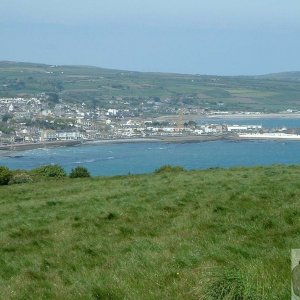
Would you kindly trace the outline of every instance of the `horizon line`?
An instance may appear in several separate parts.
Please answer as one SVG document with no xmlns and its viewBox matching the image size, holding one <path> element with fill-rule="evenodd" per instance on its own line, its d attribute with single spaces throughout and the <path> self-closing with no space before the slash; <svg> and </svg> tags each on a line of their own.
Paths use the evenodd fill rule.
<svg viewBox="0 0 300 300">
<path fill-rule="evenodd" d="M 172 72 L 164 71 L 145 71 L 137 70 L 121 69 L 110 67 L 104 67 L 95 65 L 75 64 L 56 64 L 40 62 L 21 61 L 13 60 L 0 60 L 0 64 L 4 63 L 27 64 L 42 65 L 50 67 L 78 67 L 95 68 L 114 71 L 133 72 L 135 73 L 162 74 L 187 75 L 194 76 L 206 76 L 229 77 L 249 77 L 264 76 L 291 73 L 289 74 L 296 73 L 300 73 L 300 71 L 296 70 L 291 71 L 281 71 L 268 73 L 247 75 L 246 74 L 228 75 L 213 74 L 189 73 Z"/>
</svg>

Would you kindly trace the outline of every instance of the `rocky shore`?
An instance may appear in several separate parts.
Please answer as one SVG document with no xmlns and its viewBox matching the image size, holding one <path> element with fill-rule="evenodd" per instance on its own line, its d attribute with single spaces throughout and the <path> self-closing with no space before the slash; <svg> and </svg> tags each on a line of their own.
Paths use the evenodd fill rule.
<svg viewBox="0 0 300 300">
<path fill-rule="evenodd" d="M 77 145 L 82 144 L 82 141 L 75 141 L 71 140 L 73 141 L 57 141 L 47 142 L 27 143 L 17 143 L 4 145 L 0 145 L 0 151 L 21 151 L 34 149 L 41 148 L 57 147 L 62 146 L 73 146 Z"/>
<path fill-rule="evenodd" d="M 59 141 L 31 143 L 18 143 L 7 145 L 0 145 L 0 155 L 5 155 L 8 153 L 18 151 L 22 151 L 41 148 L 48 148 L 57 147 L 74 146 L 84 144 L 96 144 L 119 143 L 130 143 L 153 142 L 161 142 L 180 143 L 203 142 L 208 141 L 212 141 L 226 139 L 233 139 L 233 136 L 225 135 L 202 135 L 200 136 L 157 136 L 149 138 L 137 138 L 111 139 L 91 140 L 85 141 L 81 140 L 71 141 Z"/>
<path fill-rule="evenodd" d="M 235 134 L 214 134 L 216 135 L 182 136 L 156 136 L 144 138 L 125 138 L 111 139 L 89 140 L 58 141 L 38 143 L 19 143 L 7 145 L 0 145 L 0 155 L 6 155 L 11 152 L 22 151 L 41 148 L 64 147 L 80 145 L 89 144 L 98 144 L 137 143 L 155 142 L 178 143 L 192 143 L 212 141 L 223 140 L 227 140 L 236 141 L 248 139 L 248 140 L 263 139 L 270 139 L 270 137 L 262 137 L 256 138 L 255 135 L 248 137 L 239 136 Z M 275 136 L 271 139 L 277 140 L 279 138 Z"/>
</svg>

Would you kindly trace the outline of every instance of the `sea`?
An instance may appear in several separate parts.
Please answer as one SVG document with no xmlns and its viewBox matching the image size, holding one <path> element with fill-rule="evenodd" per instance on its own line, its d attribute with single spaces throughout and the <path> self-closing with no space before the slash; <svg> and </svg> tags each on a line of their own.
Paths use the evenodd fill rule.
<svg viewBox="0 0 300 300">
<path fill-rule="evenodd" d="M 267 118 L 254 117 L 250 118 L 242 117 L 233 117 L 229 118 L 225 117 L 214 117 L 206 118 L 208 117 L 204 117 L 197 120 L 198 125 L 199 124 L 216 124 L 239 125 L 261 125 L 265 128 L 270 129 L 277 129 L 285 127 L 288 128 L 300 128 L 300 118 L 281 117 Z"/>
<path fill-rule="evenodd" d="M 300 164 L 300 141 L 279 141 L 263 140 L 251 141 L 247 140 L 239 141 L 228 141 L 221 140 L 204 142 L 186 143 L 147 142 L 123 143 L 100 143 L 86 144 L 70 147 L 44 148 L 8 153 L 0 157 L 0 164 L 13 169 L 30 169 L 49 164 L 59 164 L 68 172 L 76 166 L 85 166 L 94 176 L 107 176 L 149 173 L 165 164 L 180 166 L 190 170 L 195 169 L 224 168 L 234 167 L 285 164 Z M 291 128 L 300 128 L 300 119 L 275 118 L 269 119 L 260 119 L 256 118 L 246 119 L 210 118 L 206 120 L 202 119 L 197 123 L 232 124 L 258 124 L 270 129 L 286 127 Z"/>
</svg>

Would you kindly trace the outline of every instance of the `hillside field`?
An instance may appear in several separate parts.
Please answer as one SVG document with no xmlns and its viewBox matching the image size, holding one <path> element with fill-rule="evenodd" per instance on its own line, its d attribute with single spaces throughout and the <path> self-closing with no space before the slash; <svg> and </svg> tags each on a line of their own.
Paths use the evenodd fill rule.
<svg viewBox="0 0 300 300">
<path fill-rule="evenodd" d="M 119 109 L 131 107 L 142 107 L 142 103 L 152 99 L 158 102 L 163 106 L 177 108 L 188 107 L 197 107 L 211 109 L 256 111 L 269 112 L 279 112 L 289 109 L 300 110 L 300 72 L 290 72 L 257 76 L 225 76 L 190 74 L 148 73 L 106 69 L 86 66 L 52 66 L 43 64 L 23 63 L 0 61 L 0 97 L 35 96 L 40 93 L 55 93 L 66 102 L 80 104 L 84 102 L 91 107 L 99 106 L 106 108 L 115 107 Z M 119 96 L 126 101 L 126 105 L 118 100 Z"/>
<path fill-rule="evenodd" d="M 264 167 L 163 172 L 154 174 L 110 177 L 97 177 L 85 179 L 63 179 L 43 180 L 32 183 L 0 186 L 0 299 L 146 299 L 236 299 L 260 299 L 277 300 L 290 299 L 290 248 L 300 248 L 300 166 L 273 166 Z"/>
</svg>

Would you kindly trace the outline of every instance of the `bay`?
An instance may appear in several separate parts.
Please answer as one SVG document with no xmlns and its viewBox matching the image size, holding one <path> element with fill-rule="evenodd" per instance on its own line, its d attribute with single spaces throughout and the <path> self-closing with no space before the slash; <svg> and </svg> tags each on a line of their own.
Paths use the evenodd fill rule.
<svg viewBox="0 0 300 300">
<path fill-rule="evenodd" d="M 105 143 L 88 144 L 72 147 L 46 148 L 22 151 L 5 156 L 0 156 L 0 164 L 13 169 L 30 169 L 49 164 L 59 164 L 68 172 L 76 166 L 83 166 L 88 168 L 92 175 L 106 175 L 104 176 L 149 173 L 166 164 L 182 166 L 187 169 L 203 169 L 219 167 L 224 168 L 242 166 L 251 166 L 281 164 L 300 164 L 300 141 L 211 141 L 210 142 L 188 143 L 145 142 L 113 144 Z M 267 128 L 277 128 L 285 126 L 289 128 L 300 128 L 300 119 L 278 118 L 247 118 L 208 118 L 199 120 L 198 123 L 233 124 L 260 124 Z"/>
<path fill-rule="evenodd" d="M 250 118 L 244 117 L 232 117 L 228 118 L 224 117 L 212 117 L 210 118 L 205 117 L 198 119 L 197 122 L 199 125 L 208 124 L 213 124 L 240 125 L 261 125 L 265 128 L 270 129 L 276 129 L 285 127 L 288 128 L 300 128 L 300 118 L 277 117 L 275 118 L 264 118 L 254 117 Z"/>
<path fill-rule="evenodd" d="M 12 169 L 31 169 L 42 165 L 53 164 L 59 164 L 68 172 L 73 168 L 80 165 L 88 168 L 92 175 L 120 175 L 145 173 L 152 172 L 157 168 L 166 164 L 183 166 L 188 169 L 204 169 L 218 167 L 253 166 L 260 165 L 285 164 L 300 164 L 300 142 L 294 141 L 241 141 L 237 142 L 225 141 L 210 141 L 212 142 L 192 143 L 165 143 L 161 142 L 147 143 L 98 144 L 94 145 L 83 145 L 75 147 L 67 147 L 43 149 L 37 149 L 18 152 L 17 157 L 0 157 L 0 165 L 4 165 Z"/>
</svg>

